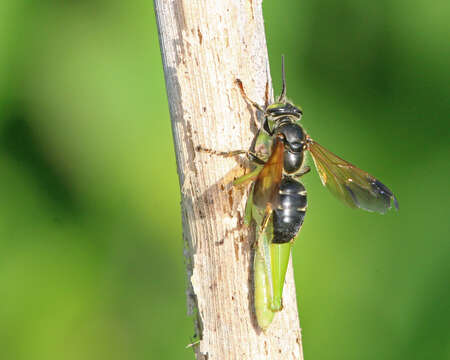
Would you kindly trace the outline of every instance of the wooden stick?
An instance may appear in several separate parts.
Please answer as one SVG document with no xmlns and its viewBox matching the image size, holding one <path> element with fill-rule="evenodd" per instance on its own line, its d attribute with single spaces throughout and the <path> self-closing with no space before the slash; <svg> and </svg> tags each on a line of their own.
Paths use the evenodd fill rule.
<svg viewBox="0 0 450 360">
<path fill-rule="evenodd" d="M 197 358 L 210 360 L 303 359 L 300 330 L 292 268 L 290 263 L 284 293 L 284 308 L 277 316 L 265 334 L 258 327 L 254 316 L 252 281 L 253 242 L 254 236 L 243 224 L 246 190 L 231 187 L 232 174 L 238 163 L 235 158 L 224 158 L 194 150 L 199 146 L 220 151 L 248 149 L 255 134 L 254 122 L 258 119 L 254 108 L 246 102 L 235 82 L 237 78 L 241 79 L 250 98 L 264 106 L 266 96 L 273 99 L 262 13 L 261 0 L 154 0 L 171 118 L 181 191 L 181 201 L 188 283 L 187 297 L 189 314 L 194 314 L 196 331 L 201 341 L 193 346 Z"/>
</svg>

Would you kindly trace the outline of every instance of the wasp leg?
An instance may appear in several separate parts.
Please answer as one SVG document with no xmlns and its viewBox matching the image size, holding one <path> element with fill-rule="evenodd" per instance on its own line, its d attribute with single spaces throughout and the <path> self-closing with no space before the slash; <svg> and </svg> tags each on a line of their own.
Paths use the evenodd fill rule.
<svg viewBox="0 0 450 360">
<path fill-rule="evenodd" d="M 248 159 L 258 164 L 263 165 L 265 164 L 265 161 L 260 158 L 260 155 L 252 151 L 246 150 L 237 150 L 224 152 L 212 150 L 213 149 L 203 148 L 202 146 L 198 145 L 195 149 L 200 152 L 204 152 L 209 154 L 214 155 L 225 157 L 232 157 L 240 155 L 246 155 Z"/>
<path fill-rule="evenodd" d="M 243 175 L 240 177 L 239 177 L 233 181 L 233 186 L 236 186 L 243 185 L 251 181 L 255 180 L 261 170 L 262 167 L 261 166 L 257 166 L 254 170 L 247 174 Z"/>
<path fill-rule="evenodd" d="M 273 210 L 270 204 L 267 204 L 264 215 L 262 219 L 260 231 L 263 232 L 266 228 L 267 226 L 273 211 Z"/>
<path fill-rule="evenodd" d="M 258 110 L 265 114 L 265 110 L 258 104 L 250 99 L 245 92 L 242 82 L 240 79 L 236 79 L 235 81 L 239 88 L 243 97 L 254 107 Z"/>
</svg>

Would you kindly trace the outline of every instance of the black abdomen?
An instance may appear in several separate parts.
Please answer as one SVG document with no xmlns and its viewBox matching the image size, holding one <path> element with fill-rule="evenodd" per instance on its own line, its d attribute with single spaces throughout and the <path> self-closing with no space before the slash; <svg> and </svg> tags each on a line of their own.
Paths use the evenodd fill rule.
<svg viewBox="0 0 450 360">
<path fill-rule="evenodd" d="M 296 236 L 302 225 L 307 207 L 307 202 L 306 191 L 303 185 L 289 176 L 284 176 L 281 182 L 279 190 L 277 206 L 273 213 L 273 230 L 274 236 L 272 242 L 275 243 L 286 243 L 291 241 Z"/>
</svg>

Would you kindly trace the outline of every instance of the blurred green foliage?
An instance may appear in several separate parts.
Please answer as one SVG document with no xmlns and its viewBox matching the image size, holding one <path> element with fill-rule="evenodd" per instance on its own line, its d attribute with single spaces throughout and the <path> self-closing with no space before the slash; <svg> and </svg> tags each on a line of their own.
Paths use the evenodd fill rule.
<svg viewBox="0 0 450 360">
<path fill-rule="evenodd" d="M 48 1 L 3 0 L 0 4 L 0 336 L 1 360 L 79 359 L 192 359 L 192 351 L 184 349 L 194 331 L 186 311 L 178 180 L 154 14 L 151 1 Z M 443 0 L 345 1 L 292 0 L 283 2 L 265 1 L 266 30 L 275 88 L 280 88 L 280 54 L 287 56 L 288 95 L 305 109 L 304 124 L 315 140 L 375 175 L 395 191 L 402 210 L 382 216 L 348 209 L 328 194 L 314 174 L 305 178 L 310 202 L 308 216 L 293 252 L 306 359 L 334 360 L 339 359 L 450 359 L 449 159 L 450 49 L 448 45 L 449 2 Z"/>
</svg>

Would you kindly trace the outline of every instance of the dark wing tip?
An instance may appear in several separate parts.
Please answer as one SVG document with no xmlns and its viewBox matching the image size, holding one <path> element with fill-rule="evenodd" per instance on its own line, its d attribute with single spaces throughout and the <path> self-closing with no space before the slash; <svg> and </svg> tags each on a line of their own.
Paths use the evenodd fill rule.
<svg viewBox="0 0 450 360">
<path fill-rule="evenodd" d="M 398 212 L 399 209 L 399 204 L 397 199 L 393 194 L 392 196 L 394 204 L 395 207 Z"/>
<path fill-rule="evenodd" d="M 387 201 L 388 205 L 387 209 L 391 209 L 391 202 L 392 200 L 397 211 L 398 209 L 399 211 L 399 204 L 397 199 L 391 190 L 377 179 L 374 179 L 373 183 L 372 181 L 372 186 L 375 191 L 379 194 Z"/>
</svg>

